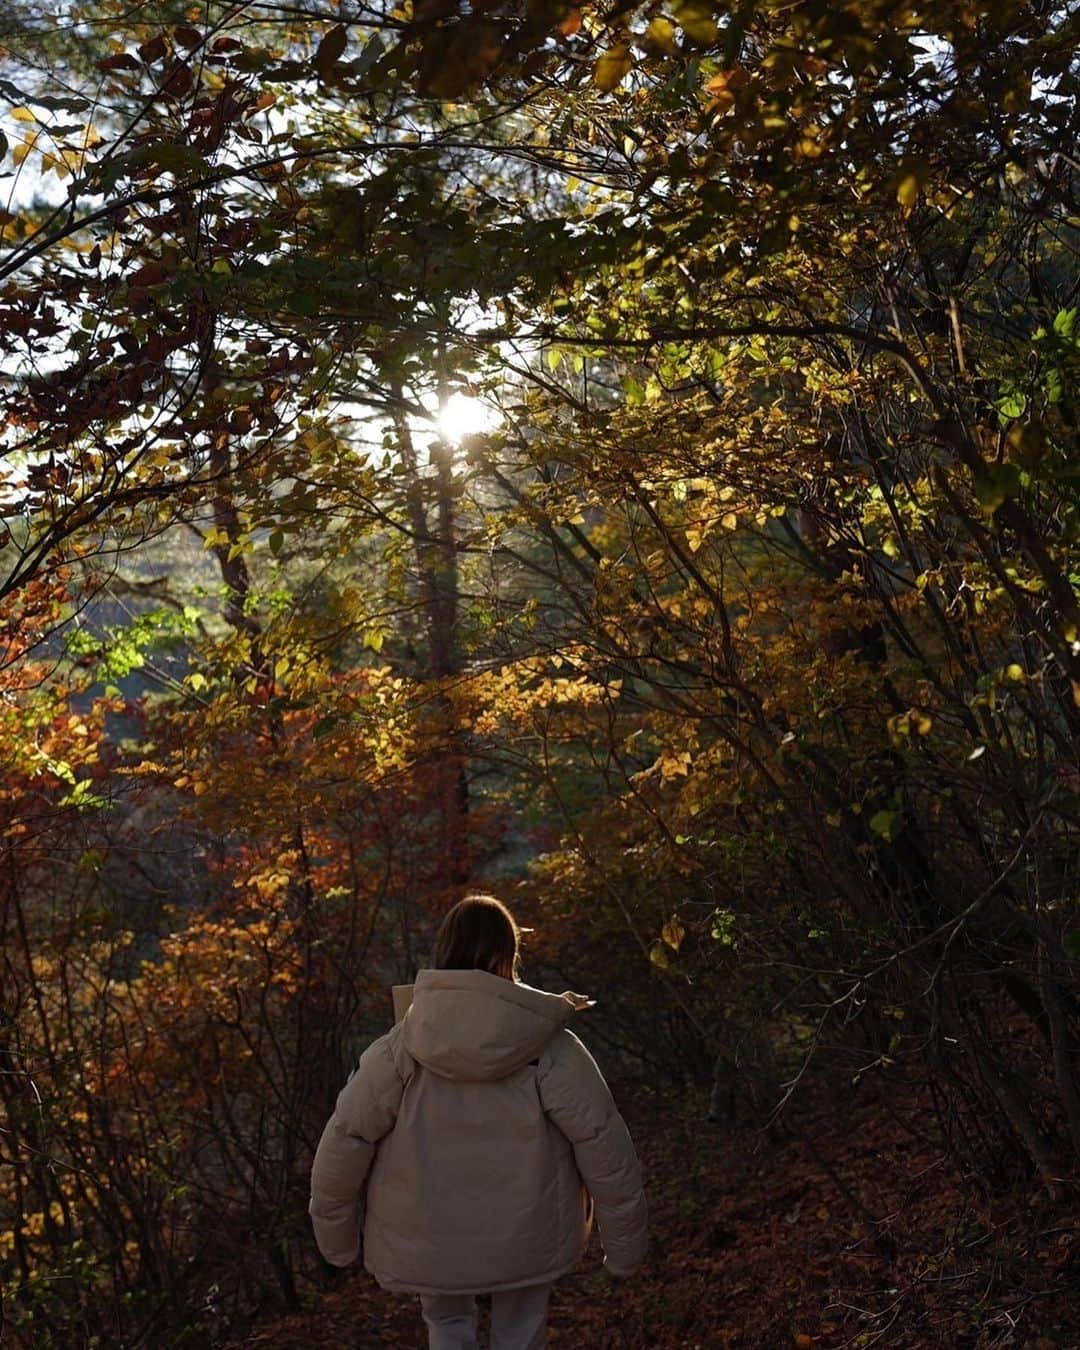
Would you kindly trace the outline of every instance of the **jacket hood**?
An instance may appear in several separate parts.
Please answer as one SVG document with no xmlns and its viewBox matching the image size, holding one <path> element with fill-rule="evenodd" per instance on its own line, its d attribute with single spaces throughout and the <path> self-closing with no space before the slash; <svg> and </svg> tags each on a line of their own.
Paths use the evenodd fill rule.
<svg viewBox="0 0 1080 1350">
<path fill-rule="evenodd" d="M 555 1035 L 573 1016 L 575 1009 L 567 999 L 478 970 L 421 970 L 413 987 L 412 1003 L 404 1019 L 402 1033 L 406 1050 L 418 1062 L 443 1078 L 465 1081 L 500 1080 L 539 1056 Z"/>
</svg>

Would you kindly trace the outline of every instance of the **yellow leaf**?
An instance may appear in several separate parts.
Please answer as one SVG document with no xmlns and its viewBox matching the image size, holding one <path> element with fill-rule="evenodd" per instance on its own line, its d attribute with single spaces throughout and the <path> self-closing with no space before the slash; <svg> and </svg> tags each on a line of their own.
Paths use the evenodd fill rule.
<svg viewBox="0 0 1080 1350">
<path fill-rule="evenodd" d="M 670 960 L 666 949 L 662 942 L 655 942 L 650 949 L 649 956 L 650 961 L 661 969 L 669 968 Z"/>
<path fill-rule="evenodd" d="M 650 22 L 646 31 L 645 38 L 648 45 L 670 54 L 675 51 L 675 28 L 671 21 L 665 18 L 657 17 Z"/>
<path fill-rule="evenodd" d="M 678 918 L 673 916 L 663 927 L 661 935 L 664 942 L 676 952 L 678 952 L 685 937 L 685 928 Z"/>
<path fill-rule="evenodd" d="M 717 40 L 719 31 L 717 23 L 711 12 L 711 7 L 700 0 L 684 0 L 674 6 L 676 22 L 693 41 L 702 46 L 712 46 Z"/>
<path fill-rule="evenodd" d="M 603 92 L 613 92 L 633 67 L 633 58 L 627 43 L 617 43 L 599 57 L 594 70 L 593 83 Z"/>
<path fill-rule="evenodd" d="M 673 777 L 689 775 L 693 756 L 688 752 L 679 753 L 669 750 L 663 750 L 655 763 L 659 770 L 661 779 L 665 781 Z"/>
<path fill-rule="evenodd" d="M 32 122 L 37 120 L 33 112 L 28 107 L 17 107 L 10 110 L 10 115 L 15 121 Z"/>
<path fill-rule="evenodd" d="M 896 194 L 898 203 L 906 211 L 910 211 L 916 203 L 920 189 L 919 177 L 910 172 L 900 181 Z"/>
</svg>

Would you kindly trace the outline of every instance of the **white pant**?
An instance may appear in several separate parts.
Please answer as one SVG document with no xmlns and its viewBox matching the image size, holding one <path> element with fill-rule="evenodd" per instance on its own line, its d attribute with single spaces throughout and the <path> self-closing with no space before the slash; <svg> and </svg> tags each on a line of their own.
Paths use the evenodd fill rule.
<svg viewBox="0 0 1080 1350">
<path fill-rule="evenodd" d="M 491 1350 L 541 1350 L 546 1344 L 548 1303 L 551 1285 L 543 1284 L 496 1292 L 492 1294 Z M 440 1295 L 421 1295 L 421 1307 L 429 1338 L 429 1350 L 478 1350 L 476 1298 L 471 1295 Z"/>
</svg>

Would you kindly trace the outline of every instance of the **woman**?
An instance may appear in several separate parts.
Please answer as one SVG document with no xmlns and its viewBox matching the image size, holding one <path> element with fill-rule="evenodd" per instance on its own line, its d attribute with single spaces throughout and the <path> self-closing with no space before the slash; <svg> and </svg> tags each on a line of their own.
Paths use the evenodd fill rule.
<svg viewBox="0 0 1080 1350">
<path fill-rule="evenodd" d="M 477 1293 L 492 1292 L 492 1350 L 535 1350 L 545 1344 L 549 1287 L 582 1256 L 594 1206 L 608 1271 L 629 1277 L 643 1260 L 646 1242 L 646 1207 L 638 1163 L 630 1137 L 595 1061 L 566 1024 L 587 999 L 546 993 L 518 982 L 519 930 L 507 907 L 490 896 L 471 896 L 451 908 L 438 932 L 433 969 L 419 971 L 411 1006 L 402 1021 L 368 1048 L 340 1095 L 314 1157 L 310 1210 L 319 1247 L 328 1262 L 345 1267 L 360 1251 L 360 1198 L 366 1184 L 363 1244 L 365 1266 L 385 1289 L 419 1293 L 431 1350 L 475 1350 Z"/>
</svg>

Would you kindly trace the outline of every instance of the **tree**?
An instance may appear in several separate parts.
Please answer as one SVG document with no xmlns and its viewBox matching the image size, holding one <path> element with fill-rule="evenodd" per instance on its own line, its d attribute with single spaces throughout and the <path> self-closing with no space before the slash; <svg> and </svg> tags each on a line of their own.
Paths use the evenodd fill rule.
<svg viewBox="0 0 1080 1350">
<path fill-rule="evenodd" d="M 24 1336 L 65 1333 L 76 1304 L 32 1273 L 65 1260 L 89 1335 L 112 1319 L 158 1340 L 220 1272 L 221 1253 L 187 1238 L 235 1219 L 257 1232 L 229 1289 L 232 1313 L 257 1305 L 264 1282 L 289 1302 L 309 1269 L 295 1251 L 306 1148 L 360 1028 L 381 1026 L 383 982 L 408 976 L 447 892 L 499 866 L 508 833 L 530 854 L 542 957 L 588 984 L 610 973 L 620 1049 L 660 1071 L 708 1078 L 715 1059 L 748 1065 L 764 1117 L 813 1072 L 851 1083 L 881 1073 L 928 1093 L 944 1135 L 981 1185 L 1032 1171 L 1053 1192 L 1080 1156 L 1075 910 L 1077 733 L 1075 21 L 1062 7 L 861 4 L 841 10 L 804 0 L 788 6 L 417 5 L 411 12 L 211 6 L 198 29 L 181 13 L 84 6 L 72 34 L 23 8 L 5 74 L 11 160 L 45 172 L 34 193 L 16 183 L 2 226 L 6 349 L 3 595 L 5 931 L 15 953 L 5 992 L 5 1100 L 18 1146 L 2 1233 L 22 1272 L 12 1292 Z M 192 894 L 178 912 L 113 888 L 122 827 L 152 856 L 175 822 L 191 845 Z M 461 390 L 497 401 L 501 423 L 453 448 L 433 425 L 437 406 Z M 116 686 L 170 643 L 177 665 L 129 697 Z M 185 1272 L 145 1304 L 124 1297 L 164 1270 Z M 108 593 L 133 599 L 125 627 L 93 607 Z"/>
</svg>

